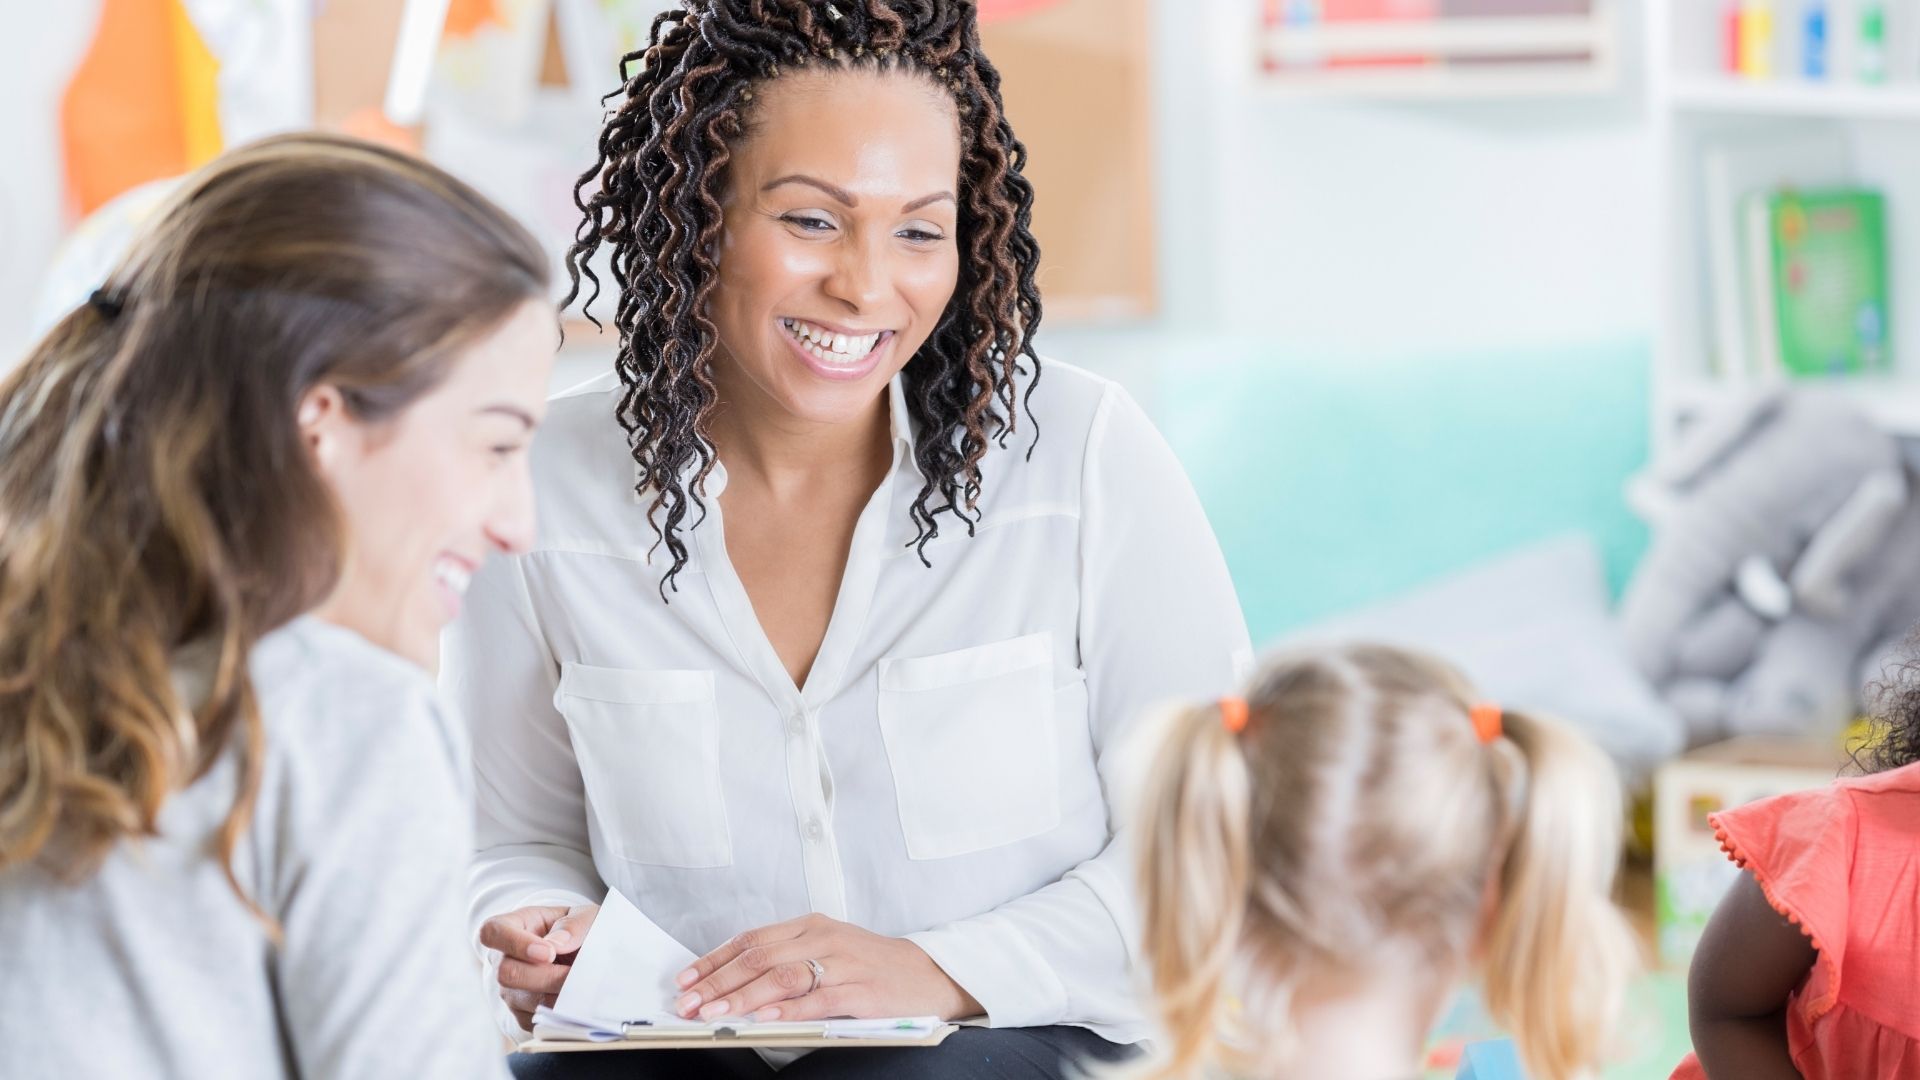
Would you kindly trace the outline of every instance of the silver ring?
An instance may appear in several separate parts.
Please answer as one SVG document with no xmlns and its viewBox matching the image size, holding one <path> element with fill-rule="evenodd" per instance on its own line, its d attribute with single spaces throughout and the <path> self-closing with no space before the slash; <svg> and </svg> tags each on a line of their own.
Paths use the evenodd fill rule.
<svg viewBox="0 0 1920 1080">
<path fill-rule="evenodd" d="M 824 978 L 825 973 L 822 965 L 815 959 L 804 960 L 811 972 L 812 980 L 808 993 L 810 994 L 817 990 Z"/>
</svg>

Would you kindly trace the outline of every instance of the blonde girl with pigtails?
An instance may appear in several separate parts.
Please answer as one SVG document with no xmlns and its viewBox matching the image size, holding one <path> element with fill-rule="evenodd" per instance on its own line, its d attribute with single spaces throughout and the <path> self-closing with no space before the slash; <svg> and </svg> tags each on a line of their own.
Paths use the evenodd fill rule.
<svg viewBox="0 0 1920 1080">
<path fill-rule="evenodd" d="M 1460 676 L 1436 661 L 1392 647 L 1362 646 L 1295 653 L 1269 662 L 1244 698 L 1197 705 L 1171 716 L 1152 740 L 1134 814 L 1146 957 L 1164 1031 L 1157 1057 L 1131 1073 L 1141 1078 L 1238 1077 L 1370 1080 L 1420 1076 L 1426 1037 L 1464 979 L 1478 977 L 1490 1013 L 1514 1038 L 1534 1080 L 1588 1076 L 1609 1046 L 1638 947 L 1610 894 L 1619 850 L 1620 794 L 1610 763 L 1593 745 L 1556 723 L 1479 703 Z"/>
</svg>

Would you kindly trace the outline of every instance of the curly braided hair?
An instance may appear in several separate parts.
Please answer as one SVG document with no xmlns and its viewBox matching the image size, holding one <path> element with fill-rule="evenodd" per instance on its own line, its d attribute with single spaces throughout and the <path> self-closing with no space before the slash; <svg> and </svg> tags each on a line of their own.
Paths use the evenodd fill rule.
<svg viewBox="0 0 1920 1080">
<path fill-rule="evenodd" d="M 572 304 L 589 282 L 588 309 L 602 286 L 589 261 L 605 246 L 619 293 L 613 321 L 621 339 L 615 365 L 626 388 L 617 412 L 639 470 L 636 489 L 654 492 L 648 518 L 674 561 L 661 586 L 663 599 L 688 558 L 682 534 L 690 505 L 704 518 L 704 483 L 716 460 L 707 427 L 717 399 L 711 367 L 719 342 L 706 308 L 718 275 L 714 258 L 731 144 L 747 129 L 755 86 L 799 68 L 910 71 L 950 91 L 958 113 L 962 152 L 958 194 L 959 274 L 954 294 L 931 335 L 903 369 L 923 485 L 911 509 L 921 561 L 944 513 L 953 513 L 972 535 L 981 488 L 980 464 L 991 438 L 1003 445 L 1016 426 L 1016 377 L 1033 370 L 1023 401 L 1029 422 L 1040 363 L 1030 344 L 1042 314 L 1034 278 L 1039 252 L 1029 226 L 1034 191 L 1022 174 L 1026 153 L 1004 116 L 999 75 L 981 50 L 973 0 L 683 0 L 653 21 L 647 47 L 622 58 L 622 85 L 598 142 L 598 160 L 575 184 L 575 203 L 585 216 L 568 255 Z"/>
</svg>

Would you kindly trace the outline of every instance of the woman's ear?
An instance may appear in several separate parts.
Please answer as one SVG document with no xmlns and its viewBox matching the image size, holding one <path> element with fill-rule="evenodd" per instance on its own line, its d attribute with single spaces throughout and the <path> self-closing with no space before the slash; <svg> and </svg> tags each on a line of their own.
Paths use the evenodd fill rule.
<svg viewBox="0 0 1920 1080">
<path fill-rule="evenodd" d="M 303 445 L 323 475 L 330 475 L 340 463 L 353 429 L 343 395 L 336 386 L 321 384 L 310 389 L 301 397 L 296 413 L 296 424 Z"/>
</svg>

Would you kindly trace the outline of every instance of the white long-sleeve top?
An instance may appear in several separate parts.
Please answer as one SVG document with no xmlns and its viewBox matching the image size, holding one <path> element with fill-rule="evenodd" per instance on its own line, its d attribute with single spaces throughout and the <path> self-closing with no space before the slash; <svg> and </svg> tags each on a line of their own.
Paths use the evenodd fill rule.
<svg viewBox="0 0 1920 1080">
<path fill-rule="evenodd" d="M 741 931 L 815 912 L 916 942 L 1002 1026 L 1081 1025 L 1122 1043 L 1146 1036 L 1131 970 L 1136 947 L 1132 868 L 1114 838 L 1109 802 L 1120 736 L 1153 704 L 1223 694 L 1251 660 L 1247 632 L 1218 546 L 1181 467 L 1140 409 L 1118 386 L 1067 365 L 1048 363 L 1032 403 L 1041 434 L 1029 461 L 1029 429 L 987 452 L 976 536 L 947 515 L 921 564 L 908 509 L 921 487 L 900 380 L 890 389 L 894 466 L 860 514 L 830 624 L 803 688 L 795 686 L 761 628 L 724 545 L 724 465 L 708 479 L 706 519 L 687 532 L 690 559 L 665 603 L 658 590 L 669 560 L 656 543 L 616 409 L 621 387 L 611 374 L 555 399 L 532 457 L 541 519 L 534 549 L 481 571 L 446 642 L 441 685 L 471 725 L 477 775 L 478 853 L 472 888 L 473 923 L 524 905 L 593 903 L 616 887 L 686 947 L 703 954 Z"/>
<path fill-rule="evenodd" d="M 231 753 L 161 808 L 156 836 L 121 840 L 94 874 L 71 884 L 34 865 L 0 872 L 0 969 L 9 991 L 0 1014 L 0 1077 L 180 1078 L 186 1080 L 508 1079 L 463 927 L 462 904 L 472 830 L 465 732 L 448 718 L 425 671 L 342 628 L 305 616 L 261 639 L 249 660 L 266 738 L 263 772 L 253 816 L 234 853 L 234 871 L 247 893 L 282 929 L 280 945 L 233 891 L 213 851 L 238 787 L 238 758 Z M 190 665 L 180 675 L 189 692 L 202 672 Z"/>
</svg>

